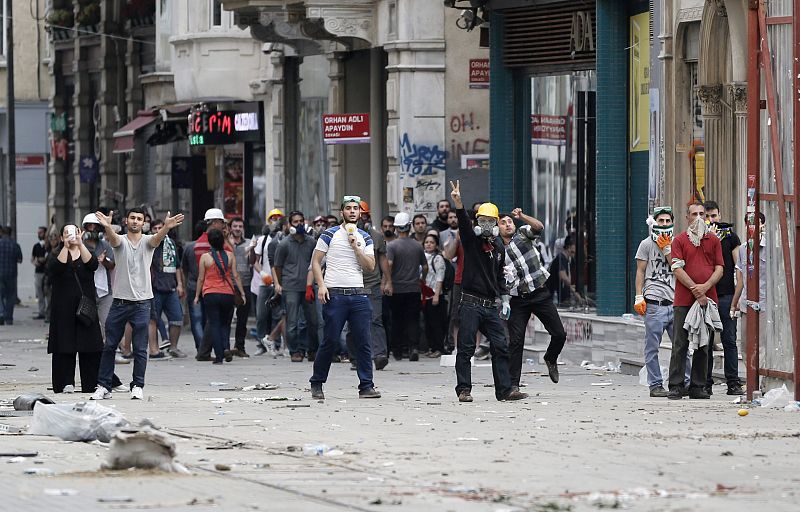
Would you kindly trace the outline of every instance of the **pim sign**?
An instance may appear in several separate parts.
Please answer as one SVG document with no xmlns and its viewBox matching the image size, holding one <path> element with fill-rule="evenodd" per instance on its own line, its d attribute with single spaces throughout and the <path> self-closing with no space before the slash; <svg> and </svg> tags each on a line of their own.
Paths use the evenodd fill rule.
<svg viewBox="0 0 800 512">
<path fill-rule="evenodd" d="M 240 142 L 256 142 L 261 140 L 262 136 L 261 124 L 258 112 L 222 111 L 209 110 L 206 106 L 192 110 L 189 117 L 189 145 L 217 145 L 234 144 Z"/>
</svg>

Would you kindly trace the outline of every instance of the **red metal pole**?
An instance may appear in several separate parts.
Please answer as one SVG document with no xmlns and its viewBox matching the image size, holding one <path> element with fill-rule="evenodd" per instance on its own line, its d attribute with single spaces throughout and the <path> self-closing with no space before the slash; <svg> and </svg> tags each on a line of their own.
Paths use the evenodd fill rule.
<svg viewBox="0 0 800 512">
<path fill-rule="evenodd" d="M 760 76 L 759 61 L 760 41 L 758 17 L 759 0 L 750 0 L 748 14 L 747 127 L 747 195 L 748 199 L 747 212 L 747 258 L 744 277 L 747 281 L 747 296 L 745 300 L 759 302 L 759 255 L 758 218 L 759 204 L 758 200 L 760 151 L 759 145 L 760 133 Z M 758 370 L 759 366 L 759 313 L 747 307 L 746 330 L 747 344 L 745 358 L 747 374 L 746 388 L 748 400 L 752 400 L 753 393 L 759 386 Z"/>
<path fill-rule="evenodd" d="M 795 299 L 796 308 L 800 303 L 800 265 L 800 226 L 800 213 L 797 208 L 800 203 L 800 192 L 797 188 L 800 184 L 800 171 L 798 157 L 800 153 L 800 123 L 797 118 L 800 113 L 800 61 L 800 22 L 797 18 L 800 14 L 800 0 L 794 0 L 793 7 L 793 55 L 794 69 L 793 74 L 794 78 L 793 97 L 793 149 L 794 176 L 793 189 L 795 196 L 794 210 L 795 232 L 795 252 L 794 257 L 795 267 L 795 293 L 798 294 Z M 796 328 L 793 338 L 794 379 L 794 394 L 795 400 L 800 400 L 800 336 Z M 800 313 L 797 309 L 792 312 L 792 317 L 796 323 L 796 327 L 800 328 Z"/>
</svg>

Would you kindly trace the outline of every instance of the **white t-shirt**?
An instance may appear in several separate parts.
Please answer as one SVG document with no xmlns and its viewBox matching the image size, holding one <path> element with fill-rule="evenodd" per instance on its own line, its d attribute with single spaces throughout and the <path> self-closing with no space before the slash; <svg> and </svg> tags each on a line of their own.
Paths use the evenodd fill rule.
<svg viewBox="0 0 800 512">
<path fill-rule="evenodd" d="M 113 248 L 114 258 L 116 264 L 113 291 L 114 298 L 135 301 L 149 300 L 153 298 L 150 269 L 155 249 L 149 242 L 155 235 L 143 235 L 136 246 L 131 242 L 127 235 L 119 237 L 122 243 L 117 247 Z"/>
<path fill-rule="evenodd" d="M 341 226 L 335 226 L 328 229 L 321 234 L 315 249 L 326 254 L 326 267 L 324 282 L 327 288 L 363 288 L 363 276 L 362 269 L 356 258 L 355 254 L 348 241 L 347 231 Z M 358 228 L 355 234 L 358 245 L 365 255 L 374 257 L 374 247 L 372 239 L 368 233 Z"/>
<path fill-rule="evenodd" d="M 250 286 L 251 292 L 257 296 L 259 292 L 259 288 L 263 285 L 262 276 L 269 275 L 271 276 L 271 269 L 268 260 L 266 265 L 262 264 L 264 260 L 267 260 L 266 256 L 266 252 L 272 238 L 271 236 L 266 236 L 266 243 L 265 240 L 265 234 L 258 237 L 255 247 L 253 250 L 257 256 L 256 260 L 263 266 L 260 274 L 254 271 L 251 280 Z"/>
</svg>

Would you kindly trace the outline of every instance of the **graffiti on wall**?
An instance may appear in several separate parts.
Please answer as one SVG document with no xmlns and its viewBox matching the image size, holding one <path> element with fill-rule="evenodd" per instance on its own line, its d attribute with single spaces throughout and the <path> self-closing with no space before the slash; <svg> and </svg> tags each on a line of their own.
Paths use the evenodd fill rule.
<svg viewBox="0 0 800 512">
<path fill-rule="evenodd" d="M 428 145 L 413 143 L 410 138 L 408 133 L 405 133 L 400 140 L 400 159 L 402 172 L 406 176 L 412 177 L 423 176 L 434 176 L 440 171 L 445 171 L 447 152 L 442 149 L 437 145 Z"/>
<path fill-rule="evenodd" d="M 567 336 L 566 344 L 571 344 L 591 346 L 593 330 L 591 321 L 576 319 L 565 319 L 563 323 Z"/>
<path fill-rule="evenodd" d="M 452 135 L 451 141 L 450 154 L 456 161 L 460 161 L 462 155 L 466 155 L 485 154 L 489 154 L 489 139 L 482 137 L 481 127 L 474 112 L 468 112 L 454 115 L 450 117 L 449 128 Z"/>
</svg>

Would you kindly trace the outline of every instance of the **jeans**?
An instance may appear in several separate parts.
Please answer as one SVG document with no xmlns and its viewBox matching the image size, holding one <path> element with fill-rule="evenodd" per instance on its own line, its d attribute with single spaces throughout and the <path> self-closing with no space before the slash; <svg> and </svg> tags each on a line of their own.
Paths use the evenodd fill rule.
<svg viewBox="0 0 800 512">
<path fill-rule="evenodd" d="M 116 351 L 124 334 L 126 324 L 130 323 L 132 327 L 132 348 L 134 357 L 132 386 L 144 387 L 145 376 L 148 354 L 148 326 L 150 319 L 150 313 L 151 301 L 128 302 L 114 299 L 106 321 L 105 331 L 106 337 L 101 358 L 98 384 L 109 390 L 112 389 Z"/>
<path fill-rule="evenodd" d="M 370 288 L 371 294 L 369 297 L 372 310 L 372 318 L 370 328 L 372 351 L 373 359 L 377 360 L 379 358 L 388 356 L 386 333 L 383 323 L 383 297 L 380 289 L 380 285 L 376 285 Z M 346 337 L 346 342 L 349 358 L 354 361 L 358 358 L 356 355 L 357 351 L 351 335 L 347 326 L 344 329 L 349 332 Z"/>
<path fill-rule="evenodd" d="M 690 307 L 686 306 L 674 306 L 674 330 L 669 375 L 669 386 L 670 390 L 684 387 L 688 350 L 689 346 L 688 333 L 683 326 Z M 689 389 L 697 388 L 702 389 L 706 385 L 709 345 L 696 349 L 692 356 Z"/>
<path fill-rule="evenodd" d="M 17 275 L 5 275 L 0 277 L 0 307 L 0 320 L 4 320 L 9 325 L 13 323 L 13 314 L 16 303 L 17 289 Z"/>
<path fill-rule="evenodd" d="M 730 317 L 731 304 L 733 299 L 733 295 L 723 295 L 718 297 L 718 305 L 719 313 L 723 328 L 721 335 L 721 339 L 723 347 L 724 363 L 724 372 L 726 380 L 728 386 L 741 385 L 738 374 L 738 351 L 736 343 L 737 329 L 737 320 Z M 709 349 L 707 380 L 706 382 L 707 386 L 713 386 L 713 379 L 712 375 L 713 365 L 713 359 L 712 348 Z M 712 331 L 710 342 L 713 348 L 713 344 L 715 334 Z"/>
<path fill-rule="evenodd" d="M 390 301 L 392 317 L 392 351 L 396 359 L 399 358 L 411 351 L 417 351 L 419 344 L 419 332 L 420 312 L 421 304 L 419 291 L 409 293 L 396 293 L 392 295 Z"/>
<path fill-rule="evenodd" d="M 209 337 L 215 353 L 215 361 L 222 362 L 224 358 L 225 351 L 229 350 L 230 345 L 229 340 L 234 308 L 234 297 L 232 294 L 210 293 L 203 296 L 205 311 L 208 323 L 207 326 Z"/>
<path fill-rule="evenodd" d="M 300 354 L 304 355 L 308 352 L 316 352 L 319 345 L 318 334 L 318 321 L 316 305 L 305 301 L 305 291 L 288 291 L 284 290 L 283 295 L 286 311 L 286 333 L 287 343 L 290 354 Z M 306 330 L 306 336 L 301 336 L 301 308 L 305 319 Z"/>
<path fill-rule="evenodd" d="M 249 317 L 251 306 L 251 297 L 247 296 L 247 302 L 243 305 L 234 307 L 237 321 L 235 333 L 235 348 L 244 351 L 245 349 L 245 340 L 247 333 L 247 321 Z"/>
<path fill-rule="evenodd" d="M 659 348 L 663 334 L 666 330 L 670 339 L 674 344 L 673 327 L 673 306 L 662 306 L 655 304 L 647 304 L 645 316 L 645 330 L 644 359 L 647 375 L 647 381 L 650 388 L 663 386 L 663 378 L 661 371 L 659 360 Z"/>
<path fill-rule="evenodd" d="M 272 307 L 268 304 L 274 293 L 274 286 L 259 286 L 258 300 L 256 306 L 256 312 L 257 322 L 256 326 L 258 339 L 260 340 L 270 333 L 273 328 L 279 323 L 282 315 L 282 309 L 280 306 Z"/>
<path fill-rule="evenodd" d="M 44 284 L 45 278 L 45 273 L 43 272 L 33 274 L 35 277 L 35 294 L 37 299 L 38 307 L 38 316 L 45 316 L 46 312 L 46 296 Z"/>
<path fill-rule="evenodd" d="M 204 332 L 204 325 L 203 302 L 201 298 L 198 304 L 194 304 L 194 300 L 196 289 L 191 289 L 187 288 L 186 294 L 188 311 L 192 333 L 196 349 L 199 349 L 202 343 Z"/>
<path fill-rule="evenodd" d="M 458 333 L 458 345 L 456 359 L 456 367 L 457 385 L 455 389 L 457 395 L 463 391 L 471 392 L 471 359 L 475 352 L 476 344 L 476 335 L 479 330 L 489 340 L 495 393 L 497 400 L 502 400 L 511 392 L 511 380 L 509 370 L 508 340 L 505 334 L 505 330 L 496 308 L 489 308 L 467 303 L 461 303 L 458 312 L 460 319 L 460 325 Z"/>
<path fill-rule="evenodd" d="M 180 299 L 176 290 L 167 292 L 154 291 L 153 307 L 151 313 L 151 319 L 158 321 L 160 320 L 162 313 L 166 314 L 170 326 L 183 326 L 183 312 Z M 162 339 L 168 339 L 164 332 L 161 332 Z"/>
<path fill-rule="evenodd" d="M 547 288 L 540 288 L 531 293 L 516 297 L 511 297 L 511 313 L 508 321 L 509 339 L 509 368 L 512 386 L 519 387 L 521 375 L 525 336 L 529 321 L 532 314 L 539 318 L 545 328 L 550 335 L 550 342 L 544 357 L 546 362 L 556 363 L 566 341 L 566 333 L 556 307 L 552 300 L 552 296 Z"/>
<path fill-rule="evenodd" d="M 309 381 L 313 385 L 326 383 L 334 354 L 339 352 L 341 333 L 345 323 L 349 323 L 349 327 L 352 334 L 356 352 L 357 372 L 359 380 L 359 390 L 365 390 L 373 387 L 372 349 L 370 340 L 371 306 L 368 296 L 364 295 L 341 295 L 331 292 L 329 301 L 323 305 L 324 337 L 315 358 L 312 376 Z"/>
</svg>

